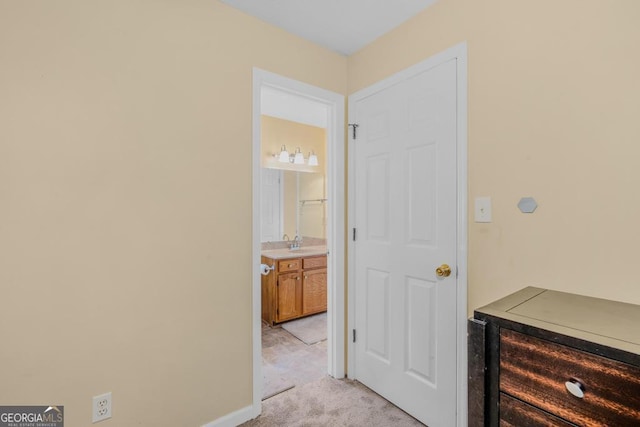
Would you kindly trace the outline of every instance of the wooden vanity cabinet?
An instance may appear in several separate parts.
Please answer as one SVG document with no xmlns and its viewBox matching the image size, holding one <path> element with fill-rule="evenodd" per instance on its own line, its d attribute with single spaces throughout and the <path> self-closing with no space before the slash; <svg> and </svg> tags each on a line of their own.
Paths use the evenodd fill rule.
<svg viewBox="0 0 640 427">
<path fill-rule="evenodd" d="M 469 426 L 640 426 L 640 306 L 537 288 L 529 287 L 477 310 L 468 324 L 469 376 Z"/>
<path fill-rule="evenodd" d="M 275 267 L 268 275 L 262 277 L 262 320 L 271 325 L 313 314 L 327 311 L 327 282 L 326 255 L 281 259 L 276 260 L 263 256 L 262 263 Z"/>
</svg>

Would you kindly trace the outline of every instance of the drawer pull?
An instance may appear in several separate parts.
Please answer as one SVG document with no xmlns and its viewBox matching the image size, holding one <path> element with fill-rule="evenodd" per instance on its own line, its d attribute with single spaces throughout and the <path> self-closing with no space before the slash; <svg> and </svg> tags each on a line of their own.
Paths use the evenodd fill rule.
<svg viewBox="0 0 640 427">
<path fill-rule="evenodd" d="M 582 383 L 576 379 L 572 377 L 569 381 L 565 382 L 565 386 L 568 391 L 574 396 L 578 398 L 584 398 L 584 393 L 585 389 Z"/>
</svg>

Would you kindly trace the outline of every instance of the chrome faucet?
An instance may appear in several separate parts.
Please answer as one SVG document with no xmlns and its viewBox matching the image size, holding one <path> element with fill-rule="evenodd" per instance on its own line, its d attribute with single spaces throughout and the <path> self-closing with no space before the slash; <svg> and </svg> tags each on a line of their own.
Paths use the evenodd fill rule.
<svg viewBox="0 0 640 427">
<path fill-rule="evenodd" d="M 297 235 L 296 234 L 293 241 L 291 241 L 290 249 L 293 250 L 300 249 L 300 248 L 302 241 L 301 237 Z"/>
</svg>

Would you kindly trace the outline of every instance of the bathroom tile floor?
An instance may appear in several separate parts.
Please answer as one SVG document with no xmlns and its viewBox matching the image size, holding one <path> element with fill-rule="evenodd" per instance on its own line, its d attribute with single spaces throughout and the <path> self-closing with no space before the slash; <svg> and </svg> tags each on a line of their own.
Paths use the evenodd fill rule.
<svg viewBox="0 0 640 427">
<path fill-rule="evenodd" d="M 267 398 L 292 387 L 300 386 L 309 383 L 327 376 L 327 341 L 324 340 L 312 345 L 307 345 L 281 327 L 273 327 L 263 324 L 262 331 L 262 344 L 263 374 L 265 381 L 263 385 L 263 396 Z"/>
</svg>

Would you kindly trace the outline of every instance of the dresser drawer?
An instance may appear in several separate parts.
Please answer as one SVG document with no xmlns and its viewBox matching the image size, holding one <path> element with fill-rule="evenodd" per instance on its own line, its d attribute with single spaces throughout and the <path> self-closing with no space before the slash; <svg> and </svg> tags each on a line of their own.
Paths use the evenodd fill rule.
<svg viewBox="0 0 640 427">
<path fill-rule="evenodd" d="M 303 260 L 303 268 L 305 269 L 316 268 L 326 267 L 327 265 L 327 258 L 325 254 L 321 256 L 305 258 Z"/>
<path fill-rule="evenodd" d="M 499 387 L 501 392 L 506 393 L 545 411 L 579 425 L 594 425 L 625 426 L 640 425 L 640 368 L 583 351 L 526 335 L 507 329 L 500 329 L 500 366 Z M 576 381 L 581 385 L 584 394 L 581 399 L 568 392 L 565 382 Z M 502 397 L 500 403 L 502 409 Z"/>
<path fill-rule="evenodd" d="M 559 418 L 518 400 L 503 393 L 500 394 L 500 427 L 520 427 L 524 426 L 531 427 L 572 427 L 574 424 L 569 423 Z"/>
<path fill-rule="evenodd" d="M 299 270 L 301 267 L 301 259 L 299 258 L 295 258 L 293 259 L 286 259 L 278 261 L 278 272 L 280 273 Z"/>
</svg>

